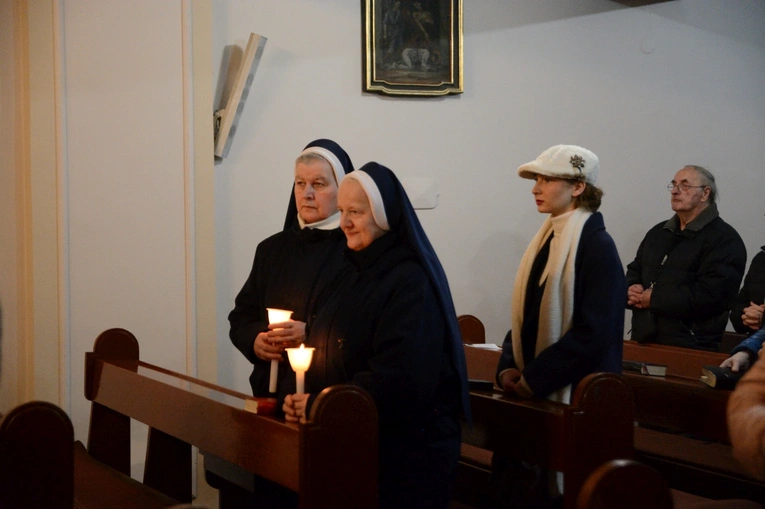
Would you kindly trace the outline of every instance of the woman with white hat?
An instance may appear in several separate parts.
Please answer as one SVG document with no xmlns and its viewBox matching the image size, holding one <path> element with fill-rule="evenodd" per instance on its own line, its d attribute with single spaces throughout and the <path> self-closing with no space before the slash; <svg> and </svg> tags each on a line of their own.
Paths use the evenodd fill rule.
<svg viewBox="0 0 765 509">
<path fill-rule="evenodd" d="M 606 231 L 602 215 L 598 211 L 603 193 L 595 184 L 599 169 L 598 157 L 589 150 L 573 145 L 556 145 L 544 151 L 535 160 L 518 167 L 518 176 L 535 181 L 532 191 L 538 212 L 548 215 L 525 252 L 517 271 L 511 302 L 511 330 L 505 338 L 497 371 L 497 382 L 504 390 L 524 398 L 542 398 L 569 403 L 572 391 L 586 375 L 596 372 L 621 372 L 626 282 L 621 262 L 613 240 Z M 502 507 L 557 507 L 561 499 L 556 496 L 562 492 L 562 475 L 510 460 L 499 453 L 492 457 L 492 477 L 498 488 L 498 505 Z"/>
<path fill-rule="evenodd" d="M 594 372 L 621 372 L 624 313 L 625 278 L 622 264 L 611 236 L 606 232 L 602 215 L 598 211 L 603 193 L 596 185 L 599 168 L 598 157 L 589 150 L 573 145 L 556 145 L 546 150 L 536 159 L 517 168 L 519 176 L 536 181 L 532 190 L 538 212 L 548 215 L 523 256 L 515 280 L 511 307 L 512 329 L 505 340 L 497 377 L 501 387 L 522 397 L 538 397 L 569 403 L 572 389 L 587 375 Z"/>
</svg>

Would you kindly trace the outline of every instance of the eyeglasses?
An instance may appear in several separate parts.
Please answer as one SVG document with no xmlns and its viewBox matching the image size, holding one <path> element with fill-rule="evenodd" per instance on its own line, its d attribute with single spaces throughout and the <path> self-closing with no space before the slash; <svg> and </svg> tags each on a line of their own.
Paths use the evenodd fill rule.
<svg viewBox="0 0 765 509">
<path fill-rule="evenodd" d="M 693 188 L 704 188 L 709 187 L 704 185 L 695 186 L 684 183 L 671 183 L 666 186 L 669 191 L 673 191 L 677 187 L 681 192 L 686 192 Z"/>
</svg>

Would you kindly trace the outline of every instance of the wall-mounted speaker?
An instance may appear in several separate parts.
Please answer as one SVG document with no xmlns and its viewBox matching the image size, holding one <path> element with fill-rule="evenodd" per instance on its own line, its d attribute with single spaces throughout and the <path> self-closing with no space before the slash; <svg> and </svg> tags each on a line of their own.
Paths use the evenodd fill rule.
<svg viewBox="0 0 765 509">
<path fill-rule="evenodd" d="M 215 142 L 214 155 L 218 158 L 226 157 L 228 153 L 246 100 L 254 77 L 255 72 L 262 55 L 267 39 L 255 33 L 251 33 L 238 71 L 232 89 L 225 107 L 215 112 L 214 116 Z"/>
</svg>

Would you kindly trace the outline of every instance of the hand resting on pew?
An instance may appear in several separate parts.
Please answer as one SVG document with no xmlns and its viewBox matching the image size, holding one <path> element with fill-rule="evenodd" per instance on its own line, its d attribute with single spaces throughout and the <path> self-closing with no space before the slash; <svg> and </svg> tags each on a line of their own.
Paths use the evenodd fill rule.
<svg viewBox="0 0 765 509">
<path fill-rule="evenodd" d="M 289 422 L 295 422 L 306 423 L 306 413 L 310 394 L 288 394 L 285 398 L 284 403 L 282 408 L 285 414 L 285 420 Z"/>
<path fill-rule="evenodd" d="M 733 372 L 746 371 L 757 359 L 758 352 L 762 349 L 765 340 L 765 330 L 760 330 L 747 337 L 731 350 L 731 356 L 722 363 L 720 367 L 729 367 Z"/>
<path fill-rule="evenodd" d="M 534 394 L 524 379 L 520 370 L 513 368 L 504 370 L 500 373 L 499 377 L 503 391 L 506 393 L 513 393 L 522 398 L 531 398 Z"/>
<path fill-rule="evenodd" d="M 730 368 L 732 372 L 746 371 L 750 366 L 750 356 L 748 352 L 742 351 L 734 354 L 720 364 L 720 367 L 726 368 L 724 367 Z"/>
</svg>

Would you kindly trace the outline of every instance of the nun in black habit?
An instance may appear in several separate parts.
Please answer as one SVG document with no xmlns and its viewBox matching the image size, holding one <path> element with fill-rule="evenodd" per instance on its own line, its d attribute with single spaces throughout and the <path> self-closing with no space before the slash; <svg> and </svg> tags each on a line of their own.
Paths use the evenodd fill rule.
<svg viewBox="0 0 765 509">
<path fill-rule="evenodd" d="M 304 395 L 287 394 L 283 406 L 286 420 L 304 421 L 314 399 L 324 387 L 345 383 L 355 384 L 369 392 L 376 403 L 379 418 L 380 508 L 444 508 L 448 507 L 460 446 L 459 412 L 469 413 L 465 359 L 454 307 L 445 273 L 400 182 L 389 169 L 372 162 L 348 176 L 341 185 L 338 198 L 342 229 L 347 238 L 346 258 L 352 268 L 351 274 L 344 276 L 337 290 L 309 324 L 310 332 L 306 344 L 315 348 L 313 363 L 306 374 Z M 289 391 L 291 381 L 285 381 L 284 389 Z"/>
<path fill-rule="evenodd" d="M 308 144 L 297 159 L 295 165 L 295 179 L 283 230 L 262 241 L 257 247 L 252 268 L 248 278 L 235 300 L 235 306 L 229 315 L 231 341 L 253 365 L 250 383 L 254 396 L 268 396 L 271 359 L 280 360 L 279 380 L 291 371 L 287 362 L 282 362 L 284 349 L 305 340 L 305 325 L 309 311 L 319 299 L 322 293 L 339 274 L 344 264 L 342 253 L 346 240 L 339 226 L 339 214 L 337 210 L 337 195 L 338 187 L 343 178 L 355 169 L 348 155 L 335 141 L 319 139 Z M 269 325 L 266 307 L 293 311 L 291 322 Z"/>
</svg>

